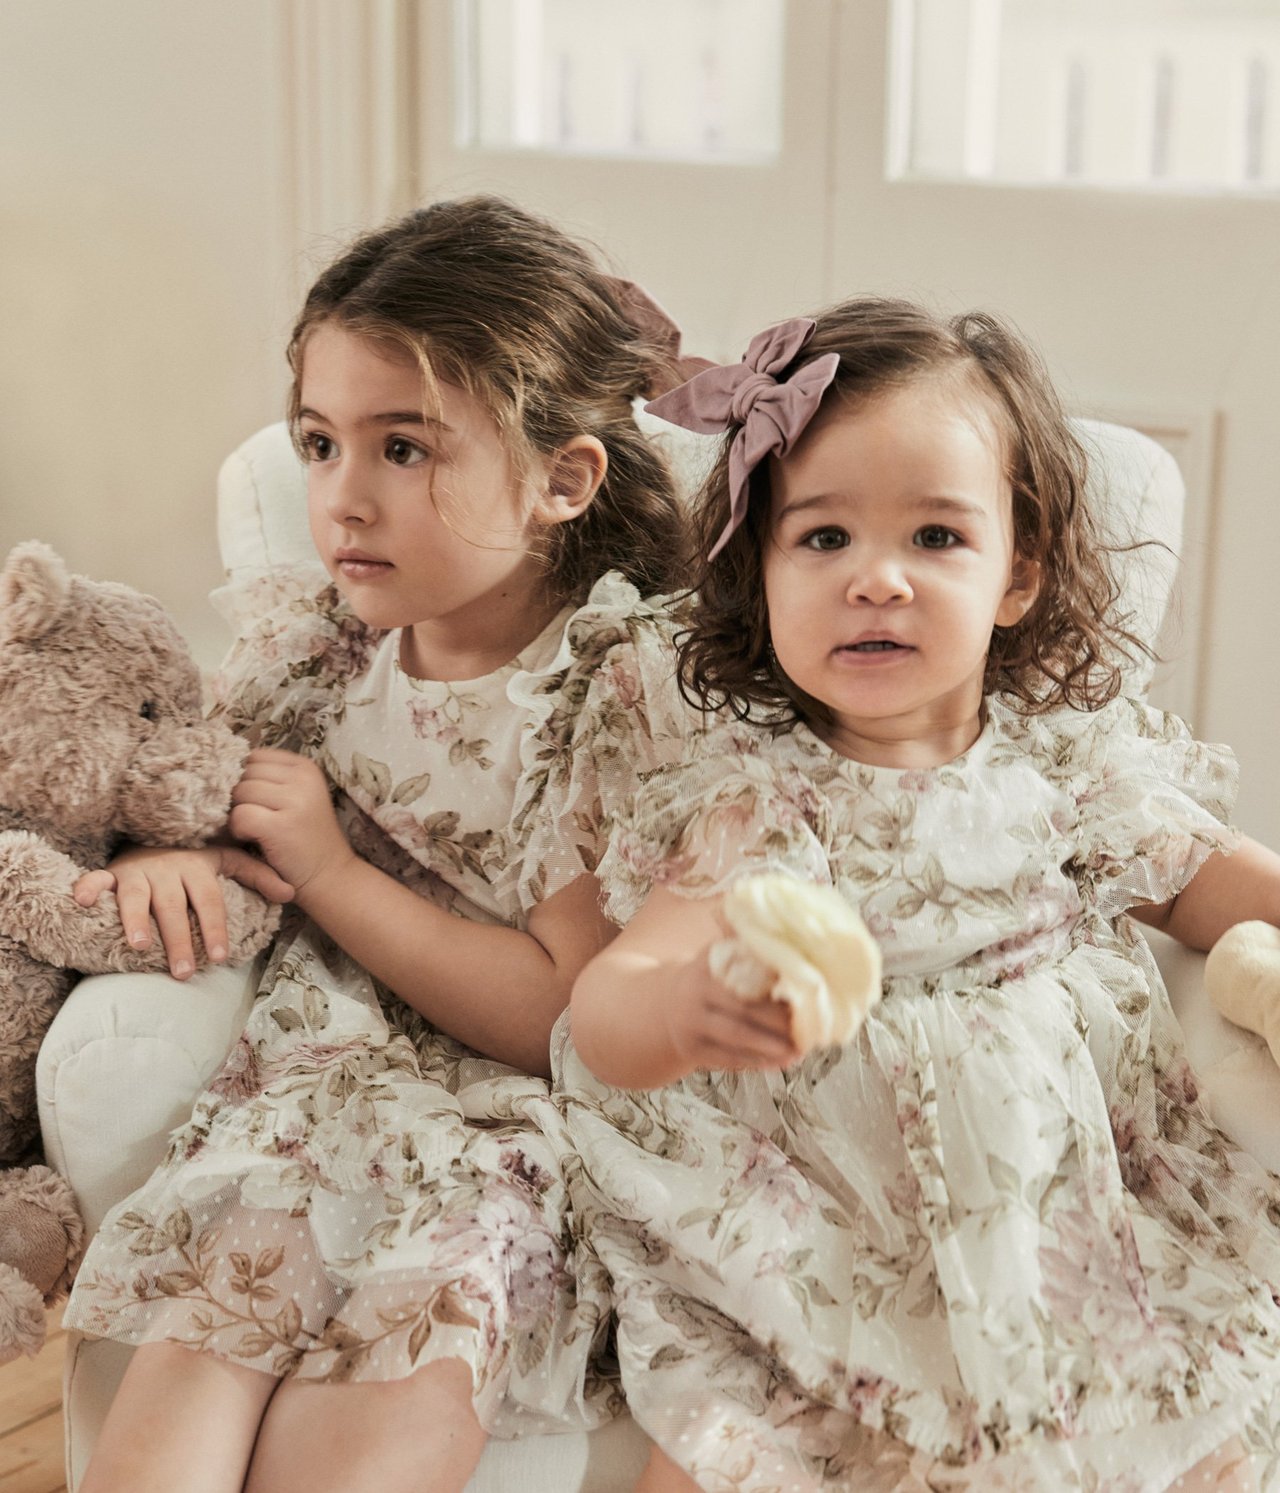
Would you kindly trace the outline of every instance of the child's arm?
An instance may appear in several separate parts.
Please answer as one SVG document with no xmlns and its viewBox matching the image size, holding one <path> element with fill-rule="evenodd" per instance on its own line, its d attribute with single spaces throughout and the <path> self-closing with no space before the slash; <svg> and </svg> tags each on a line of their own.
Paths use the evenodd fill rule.
<svg viewBox="0 0 1280 1493">
<path fill-rule="evenodd" d="M 775 1001 L 742 1002 L 709 973 L 708 949 L 726 933 L 719 917 L 721 897 L 685 898 L 659 887 L 620 935 L 584 969 L 572 989 L 572 1031 L 577 1054 L 600 1079 L 620 1087 L 651 1088 L 669 1084 L 700 1068 L 775 1069 L 785 1067 L 799 1056 L 790 1038 L 790 1007 Z"/>
<path fill-rule="evenodd" d="M 1192 949 L 1208 950 L 1227 930 L 1242 921 L 1259 920 L 1280 926 L 1280 856 L 1247 837 L 1233 854 L 1213 853 L 1179 894 L 1166 903 L 1135 906 L 1130 911 L 1137 920 L 1163 930 Z"/>
<path fill-rule="evenodd" d="M 325 778 L 314 762 L 285 751 L 256 749 L 235 792 L 230 825 L 235 837 L 256 842 L 270 865 L 294 887 L 294 901 L 351 956 L 432 1023 L 478 1051 L 531 1073 L 548 1075 L 550 1029 L 567 1004 L 574 979 L 589 959 L 606 944 L 614 931 L 600 909 L 596 878 L 584 874 L 531 912 L 527 931 L 479 923 L 453 916 L 355 854 L 337 822 Z"/>
</svg>

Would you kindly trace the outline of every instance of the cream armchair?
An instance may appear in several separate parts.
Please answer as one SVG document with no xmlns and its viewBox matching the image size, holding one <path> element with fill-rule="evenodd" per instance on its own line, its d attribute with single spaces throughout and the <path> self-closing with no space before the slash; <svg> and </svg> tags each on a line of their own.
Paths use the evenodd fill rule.
<svg viewBox="0 0 1280 1493">
<path fill-rule="evenodd" d="M 143 1180 L 162 1155 L 168 1132 L 186 1118 L 195 1095 L 220 1064 L 245 1019 L 255 988 L 254 970 L 211 970 L 182 985 L 162 977 L 103 976 L 84 980 L 76 987 L 51 1029 L 40 1056 L 38 1075 L 41 1121 L 48 1160 L 69 1178 L 92 1231 L 112 1205 Z M 1146 636 L 1155 637 L 1168 601 L 1181 533 L 1183 486 L 1173 458 L 1135 431 L 1083 421 L 1079 427 L 1093 458 L 1092 486 L 1120 537 L 1157 537 L 1169 548 L 1136 551 L 1124 580 L 1128 600 Z M 1212 1108 L 1224 1126 L 1265 1162 L 1280 1170 L 1280 1074 L 1263 1043 L 1222 1021 L 1202 993 L 1202 958 L 1155 934 L 1151 936 Z M 306 526 L 304 476 L 281 424 L 253 436 L 223 465 L 218 490 L 219 541 L 230 578 L 248 578 L 287 561 L 314 559 Z M 491 1443 L 470 1486 L 472 1493 L 619 1493 L 631 1487 L 643 1464 L 646 1445 L 626 1418 L 589 1435 L 540 1436 L 513 1443 Z M 130 1350 L 74 1337 L 69 1344 L 64 1395 L 68 1486 L 74 1492 Z M 705 460 L 705 446 L 653 423 L 654 438 L 670 443 L 677 462 L 689 473 Z M 1130 687 L 1144 688 L 1145 677 L 1136 675 Z"/>
</svg>

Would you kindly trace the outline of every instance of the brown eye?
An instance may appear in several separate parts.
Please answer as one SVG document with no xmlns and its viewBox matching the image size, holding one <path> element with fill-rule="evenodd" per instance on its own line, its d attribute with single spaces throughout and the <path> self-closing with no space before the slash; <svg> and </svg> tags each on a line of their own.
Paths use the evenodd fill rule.
<svg viewBox="0 0 1280 1493">
<path fill-rule="evenodd" d="M 139 710 L 139 714 L 142 719 L 153 722 L 156 718 L 156 702 L 148 700 L 143 702 Z"/>
<path fill-rule="evenodd" d="M 960 538 L 953 530 L 941 525 L 929 525 L 918 531 L 917 540 L 919 546 L 928 549 L 947 549 L 960 542 Z"/>
</svg>

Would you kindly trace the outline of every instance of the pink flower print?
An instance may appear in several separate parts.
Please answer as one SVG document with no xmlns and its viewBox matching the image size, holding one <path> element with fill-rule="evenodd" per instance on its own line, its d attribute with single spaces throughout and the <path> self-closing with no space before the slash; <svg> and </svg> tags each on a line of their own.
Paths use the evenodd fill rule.
<svg viewBox="0 0 1280 1493">
<path fill-rule="evenodd" d="M 415 733 L 419 738 L 449 745 L 462 738 L 463 733 L 459 724 L 448 719 L 442 710 L 420 699 L 412 699 L 409 704 L 408 710 L 411 724 Z"/>
<path fill-rule="evenodd" d="M 1120 1373 L 1130 1375 L 1157 1370 L 1156 1365 L 1142 1363 L 1155 1351 L 1162 1360 L 1176 1344 L 1162 1342 L 1163 1333 L 1151 1310 L 1133 1239 L 1122 1223 L 1123 1240 L 1106 1231 L 1109 1225 L 1083 1209 L 1062 1209 L 1054 1216 L 1058 1246 L 1042 1246 L 1039 1255 L 1043 1296 L 1046 1309 L 1060 1325 L 1076 1328 L 1089 1339 L 1098 1358 Z"/>
<path fill-rule="evenodd" d="M 612 659 L 603 671 L 607 685 L 611 687 L 611 692 L 624 710 L 632 711 L 644 696 L 637 673 L 621 659 Z"/>
<path fill-rule="evenodd" d="M 859 1420 L 865 1420 L 870 1412 L 878 1407 L 888 1392 L 890 1386 L 884 1378 L 858 1370 L 844 1384 L 846 1398 L 850 1409 Z M 843 1365 L 836 1364 L 837 1371 L 846 1372 Z"/>
<path fill-rule="evenodd" d="M 254 1098 L 262 1092 L 264 1085 L 262 1072 L 251 1043 L 246 1036 L 242 1035 L 225 1061 L 222 1068 L 209 1086 L 210 1091 L 236 1104 Z"/>
<path fill-rule="evenodd" d="M 366 671 L 378 636 L 372 633 L 354 617 L 341 617 L 335 631 L 331 618 L 319 618 L 314 637 L 313 650 L 335 677 L 346 679 L 352 678 Z"/>
<path fill-rule="evenodd" d="M 1194 1071 L 1187 1060 L 1183 1057 L 1158 1074 L 1157 1085 L 1160 1093 L 1173 1104 L 1189 1107 L 1197 1105 L 1200 1097 L 1197 1080 Z"/>
<path fill-rule="evenodd" d="M 918 769 L 901 773 L 898 778 L 898 786 L 901 792 L 918 795 L 926 795 L 937 787 L 937 776 L 933 771 Z"/>
<path fill-rule="evenodd" d="M 790 1227 L 795 1228 L 811 1215 L 813 1208 L 808 1187 L 801 1175 L 782 1153 L 762 1136 L 756 1135 L 746 1154 L 737 1180 L 739 1185 L 748 1190 L 754 1203 L 758 1203 L 770 1212 L 780 1213 Z"/>
<path fill-rule="evenodd" d="M 543 1194 L 550 1188 L 554 1179 L 551 1173 L 529 1157 L 526 1152 L 518 1147 L 504 1148 L 501 1161 L 501 1170 L 516 1183 L 524 1186 L 536 1194 Z"/>
<path fill-rule="evenodd" d="M 466 1267 L 474 1278 L 483 1278 L 487 1289 L 507 1301 L 509 1328 L 515 1332 L 532 1329 L 553 1318 L 556 1294 L 565 1276 L 560 1244 L 522 1188 L 490 1180 L 469 1209 L 436 1224 L 432 1231 L 435 1261 L 441 1268 Z"/>
<path fill-rule="evenodd" d="M 894 941 L 898 938 L 902 920 L 889 917 L 886 913 L 871 907 L 864 907 L 861 914 L 868 931 L 876 942 L 881 944 Z"/>
<path fill-rule="evenodd" d="M 914 1219 L 918 1214 L 922 1205 L 923 1197 L 918 1177 L 914 1171 L 906 1170 L 900 1172 L 893 1182 L 883 1188 L 884 1197 L 894 1215 L 904 1219 Z"/>
</svg>

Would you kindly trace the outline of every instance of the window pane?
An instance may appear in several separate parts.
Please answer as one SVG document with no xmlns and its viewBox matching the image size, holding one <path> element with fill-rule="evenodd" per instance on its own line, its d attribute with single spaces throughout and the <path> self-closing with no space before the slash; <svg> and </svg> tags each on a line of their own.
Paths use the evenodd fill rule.
<svg viewBox="0 0 1280 1493">
<path fill-rule="evenodd" d="M 1179 189 L 1275 189 L 1280 186 L 1280 0 L 895 0 L 895 78 L 907 96 L 894 98 L 894 116 L 899 130 L 893 175 L 914 177 Z"/>
<path fill-rule="evenodd" d="M 493 148 L 713 162 L 751 161 L 776 157 L 780 146 L 784 0 L 478 0 L 455 0 L 460 42 L 458 144 Z"/>
</svg>

